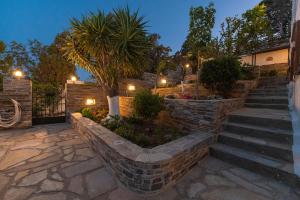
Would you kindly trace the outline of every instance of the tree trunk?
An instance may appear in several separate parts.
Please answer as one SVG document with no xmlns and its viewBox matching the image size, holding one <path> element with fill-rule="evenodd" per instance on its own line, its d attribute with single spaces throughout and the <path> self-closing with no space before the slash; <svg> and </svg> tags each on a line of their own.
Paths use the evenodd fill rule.
<svg viewBox="0 0 300 200">
<path fill-rule="evenodd" d="M 116 116 L 120 116 L 119 101 L 119 93 L 117 87 L 115 88 L 107 88 L 105 89 L 106 91 L 108 103 L 109 108 L 109 112 L 107 118 L 115 117 Z"/>
<path fill-rule="evenodd" d="M 112 96 L 114 97 L 107 96 L 108 103 L 109 109 L 108 117 L 109 115 L 109 117 L 120 116 L 119 101 L 119 96 Z"/>
</svg>

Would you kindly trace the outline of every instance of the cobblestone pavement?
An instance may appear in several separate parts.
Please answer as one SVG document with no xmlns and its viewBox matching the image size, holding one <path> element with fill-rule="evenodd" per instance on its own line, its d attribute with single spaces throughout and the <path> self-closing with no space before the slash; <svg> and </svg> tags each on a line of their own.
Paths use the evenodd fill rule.
<svg viewBox="0 0 300 200">
<path fill-rule="evenodd" d="M 178 184 L 159 195 L 154 197 L 144 197 L 128 191 L 118 184 L 104 165 L 104 164 L 89 148 L 79 137 L 77 133 L 67 124 L 57 124 L 53 125 L 39 126 L 30 129 L 0 131 L 0 200 L 7 200 L 113 200 L 192 200 L 196 199 L 201 200 L 268 200 L 272 199 L 281 200 L 300 200 L 300 192 L 276 181 L 261 176 L 212 158 L 208 158 L 197 165 Z"/>
</svg>

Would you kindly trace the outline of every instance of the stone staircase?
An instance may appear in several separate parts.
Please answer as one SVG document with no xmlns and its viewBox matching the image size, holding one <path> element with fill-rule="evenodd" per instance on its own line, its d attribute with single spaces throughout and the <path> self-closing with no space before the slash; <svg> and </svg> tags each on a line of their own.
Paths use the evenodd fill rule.
<svg viewBox="0 0 300 200">
<path fill-rule="evenodd" d="M 230 162 L 237 165 L 262 174 L 271 176 L 279 180 L 284 181 L 292 185 L 296 185 L 300 187 L 300 178 L 294 172 L 292 144 L 293 146 L 293 137 L 292 124 L 288 109 L 288 91 L 286 86 L 287 82 L 282 78 L 266 78 L 261 80 L 258 88 L 254 91 L 250 93 L 245 103 L 245 108 L 234 112 L 229 115 L 227 120 L 223 125 L 223 131 L 219 134 L 218 143 L 211 147 L 211 154 L 219 159 Z"/>
</svg>

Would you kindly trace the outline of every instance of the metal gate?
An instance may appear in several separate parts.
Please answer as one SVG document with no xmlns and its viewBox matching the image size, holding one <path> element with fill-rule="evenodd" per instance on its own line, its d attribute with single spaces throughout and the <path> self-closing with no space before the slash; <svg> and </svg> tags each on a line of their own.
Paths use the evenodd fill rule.
<svg viewBox="0 0 300 200">
<path fill-rule="evenodd" d="M 34 125 L 41 124 L 62 123 L 66 121 L 65 106 L 65 99 L 64 92 L 62 91 L 56 90 L 52 91 L 40 89 L 34 89 L 32 94 L 32 103 L 33 101 L 32 109 L 33 107 L 32 114 L 32 121 Z"/>
</svg>

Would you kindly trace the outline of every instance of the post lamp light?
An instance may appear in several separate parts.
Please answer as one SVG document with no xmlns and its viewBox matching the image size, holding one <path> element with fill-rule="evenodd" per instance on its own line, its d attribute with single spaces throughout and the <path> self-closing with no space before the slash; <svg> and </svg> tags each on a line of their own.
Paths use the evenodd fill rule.
<svg viewBox="0 0 300 200">
<path fill-rule="evenodd" d="M 185 67 L 188 68 L 190 67 L 190 64 L 186 64 Z"/>
<path fill-rule="evenodd" d="M 76 82 L 77 81 L 77 77 L 75 76 L 71 76 L 71 80 L 72 82 Z"/>
<path fill-rule="evenodd" d="M 19 70 L 15 70 L 13 74 L 15 74 L 13 75 L 19 79 L 23 76 L 23 72 Z"/>
<path fill-rule="evenodd" d="M 129 92 L 130 91 L 135 91 L 136 89 L 135 85 L 129 84 L 127 88 Z"/>
<path fill-rule="evenodd" d="M 88 98 L 87 100 L 86 98 L 86 103 L 84 103 L 88 106 L 91 106 L 96 104 L 96 100 L 94 99 Z"/>
<path fill-rule="evenodd" d="M 168 83 L 167 82 L 167 80 L 165 79 L 161 79 L 161 83 L 164 84 Z"/>
</svg>

